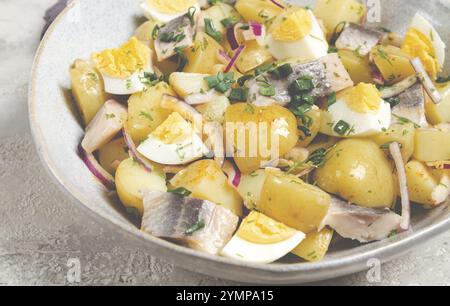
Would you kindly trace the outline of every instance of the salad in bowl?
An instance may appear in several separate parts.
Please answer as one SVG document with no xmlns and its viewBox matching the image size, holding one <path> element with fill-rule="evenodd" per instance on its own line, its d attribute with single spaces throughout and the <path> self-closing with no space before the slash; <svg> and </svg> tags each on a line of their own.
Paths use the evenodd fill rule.
<svg viewBox="0 0 450 306">
<path fill-rule="evenodd" d="M 321 261 L 327 253 L 334 237 L 368 243 L 386 239 L 398 233 L 412 231 L 411 218 L 414 206 L 430 209 L 447 204 L 450 192 L 450 79 L 442 75 L 446 45 L 431 22 L 417 12 L 404 35 L 367 24 L 367 7 L 356 0 L 318 0 L 314 8 L 297 6 L 277 0 L 200 1 L 194 0 L 146 0 L 141 3 L 142 13 L 147 19 L 127 41 L 113 49 L 93 50 L 90 58 L 75 60 L 70 70 L 73 95 L 86 130 L 77 152 L 94 176 L 108 189 L 115 191 L 130 217 L 137 218 L 142 232 L 203 252 L 247 262 L 269 264 L 293 253 L 299 261 Z"/>
</svg>

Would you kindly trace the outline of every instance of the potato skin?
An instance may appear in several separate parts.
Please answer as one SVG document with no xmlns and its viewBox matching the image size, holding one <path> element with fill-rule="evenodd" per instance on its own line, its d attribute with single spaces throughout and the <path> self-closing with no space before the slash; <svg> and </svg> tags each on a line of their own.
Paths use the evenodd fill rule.
<svg viewBox="0 0 450 306">
<path fill-rule="evenodd" d="M 384 153 L 376 143 L 370 140 L 360 139 L 348 139 L 340 142 L 328 152 L 326 164 L 315 172 L 315 178 L 319 187 L 330 193 L 338 195 L 350 202 L 364 207 L 373 208 L 387 208 L 391 207 L 395 198 L 395 183 L 393 175 L 393 168 Z"/>
<path fill-rule="evenodd" d="M 171 186 L 175 188 L 183 187 L 192 192 L 191 196 L 197 198 L 209 201 L 229 209 L 238 216 L 242 216 L 242 200 L 238 193 L 230 186 L 225 175 L 222 170 L 214 160 L 202 160 L 194 163 L 178 173 L 170 182 Z"/>
<path fill-rule="evenodd" d="M 331 196 L 315 186 L 307 184 L 295 176 L 286 174 L 281 172 L 273 173 L 268 172 L 261 194 L 260 200 L 257 206 L 258 210 L 270 217 L 289 226 L 305 233 L 310 233 L 318 229 L 327 213 L 331 202 Z"/>
<path fill-rule="evenodd" d="M 99 154 L 99 160 L 102 167 L 112 175 L 114 176 L 118 166 L 116 164 L 117 162 L 121 162 L 129 157 L 128 150 L 127 146 L 123 138 L 118 139 L 114 140 L 109 143 L 101 148 L 100 147 Z"/>
<path fill-rule="evenodd" d="M 279 149 L 277 153 L 282 156 L 295 147 L 299 138 L 297 127 L 297 119 L 290 111 L 283 107 L 274 105 L 275 106 L 261 107 L 253 106 L 246 103 L 238 103 L 230 106 L 225 113 L 225 129 L 227 142 L 234 145 L 234 159 L 241 172 L 246 173 L 250 173 L 260 168 L 262 162 L 271 160 L 270 152 L 261 152 L 267 148 L 263 147 L 271 148 L 270 141 L 275 125 L 282 124 L 282 133 L 279 137 Z M 239 132 L 245 132 L 245 143 L 241 143 L 238 139 Z M 269 131 L 267 133 L 259 123 L 265 123 Z M 236 129 L 233 139 L 233 124 Z M 262 139 L 269 145 L 264 146 Z M 249 153 L 257 153 L 256 156 Z M 252 125 L 257 128 L 252 129 Z"/>
<path fill-rule="evenodd" d="M 117 170 L 115 179 L 118 196 L 125 207 L 136 208 L 142 216 L 143 212 L 143 191 L 146 190 L 166 192 L 167 190 L 165 176 L 162 172 L 157 169 L 150 173 L 141 166 L 130 158 L 121 162 Z"/>
<path fill-rule="evenodd" d="M 164 94 L 175 95 L 174 91 L 170 88 L 168 84 L 162 82 L 150 88 L 146 91 L 134 94 L 129 98 L 128 105 L 128 109 L 129 115 L 126 127 L 131 136 L 136 143 L 139 143 L 147 138 L 150 133 L 154 131 L 157 127 L 165 121 L 172 111 L 161 108 L 160 103 L 161 99 Z"/>
</svg>

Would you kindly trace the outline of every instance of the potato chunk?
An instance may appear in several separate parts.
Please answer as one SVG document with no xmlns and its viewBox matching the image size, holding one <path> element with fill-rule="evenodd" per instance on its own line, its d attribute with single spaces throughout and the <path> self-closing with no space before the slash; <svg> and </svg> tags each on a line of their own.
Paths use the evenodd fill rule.
<svg viewBox="0 0 450 306">
<path fill-rule="evenodd" d="M 348 22 L 359 23 L 366 12 L 366 7 L 358 1 L 354 0 L 318 0 L 315 7 L 314 12 L 317 17 L 321 19 L 328 31 L 328 32 L 332 33 L 338 24 L 342 22 Z"/>
<path fill-rule="evenodd" d="M 235 7 L 239 14 L 247 21 L 255 21 L 263 24 L 269 21 L 283 12 L 283 9 L 277 6 L 269 0 L 238 0 L 235 5 Z M 280 3 L 284 3 L 284 1 L 279 1 Z"/>
<path fill-rule="evenodd" d="M 371 70 L 368 58 L 360 56 L 356 52 L 347 50 L 339 50 L 338 53 L 344 66 L 347 70 L 351 78 L 355 84 L 362 83 L 360 82 L 369 83 L 373 83 L 373 79 L 371 74 Z"/>
<path fill-rule="evenodd" d="M 442 84 L 437 84 L 437 89 L 440 93 L 442 97 L 442 103 L 436 104 L 430 99 L 428 95 L 426 97 L 426 101 L 425 105 L 426 111 L 426 115 L 427 119 L 430 123 L 435 125 L 443 123 L 450 123 L 450 82 Z"/>
<path fill-rule="evenodd" d="M 408 124 L 394 124 L 386 131 L 371 137 L 378 145 L 384 149 L 388 149 L 389 144 L 393 142 L 398 142 L 401 146 L 401 150 L 403 159 L 406 163 L 412 156 L 414 150 L 415 134 L 415 129 L 414 124 L 410 123 Z"/>
<path fill-rule="evenodd" d="M 415 75 L 415 71 L 410 63 L 410 58 L 405 54 L 399 48 L 392 46 L 375 46 L 371 52 L 371 56 L 374 60 L 375 64 L 380 71 L 385 81 L 389 84 L 394 84 L 401 81 L 410 76 Z"/>
<path fill-rule="evenodd" d="M 240 217 L 242 214 L 242 200 L 238 193 L 228 184 L 227 178 L 215 161 L 211 160 L 201 160 L 190 165 L 185 169 L 179 172 L 169 183 L 175 188 L 182 187 L 187 189 L 192 192 L 193 197 L 209 201 L 227 208 Z"/>
<path fill-rule="evenodd" d="M 334 233 L 333 229 L 325 228 L 319 232 L 313 232 L 307 235 L 306 239 L 299 244 L 292 252 L 294 254 L 310 262 L 317 262 L 322 260 L 325 256 L 328 251 Z"/>
<path fill-rule="evenodd" d="M 418 129 L 416 133 L 414 154 L 414 158 L 419 161 L 426 162 L 441 161 L 450 160 L 450 130 L 436 129 L 430 129 Z"/>
<path fill-rule="evenodd" d="M 265 48 L 261 46 L 254 40 L 246 42 L 246 46 L 243 52 L 236 63 L 237 68 L 243 73 L 245 73 L 273 60 L 271 53 Z"/>
<path fill-rule="evenodd" d="M 99 160 L 102 167 L 108 172 L 114 176 L 117 169 L 120 163 L 121 162 L 129 157 L 128 150 L 127 146 L 123 138 L 118 139 L 114 140 L 109 143 L 101 148 L 100 147 L 99 154 Z"/>
<path fill-rule="evenodd" d="M 170 75 L 170 84 L 176 93 L 183 99 L 190 95 L 208 91 L 209 89 L 205 78 L 209 76 L 208 74 L 188 73 L 179 72 L 175 72 Z"/>
<path fill-rule="evenodd" d="M 167 190 L 165 176 L 160 170 L 154 170 L 153 172 L 149 172 L 136 162 L 129 158 L 123 161 L 122 161 L 117 170 L 115 179 L 118 196 L 125 207 L 134 208 L 143 216 L 143 194 L 146 190 L 166 192 Z"/>
<path fill-rule="evenodd" d="M 318 229 L 328 211 L 331 202 L 331 198 L 327 193 L 316 187 L 306 183 L 294 176 L 285 174 L 280 171 L 279 173 L 272 173 L 268 172 L 262 191 L 259 204 L 257 206 L 258 210 L 270 217 L 289 226 L 305 233 L 310 233 Z"/>
<path fill-rule="evenodd" d="M 184 69 L 184 72 L 207 74 L 212 74 L 212 68 L 217 64 L 221 64 L 218 58 L 218 52 L 224 49 L 220 44 L 204 32 L 198 32 L 195 38 L 194 47 L 188 48 L 184 51 L 188 61 L 188 63 Z"/>
<path fill-rule="evenodd" d="M 88 61 L 76 60 L 70 72 L 72 87 L 72 92 L 84 125 L 87 126 L 95 116 L 100 109 L 107 100 L 109 96 L 105 93 L 103 79 L 101 75 Z"/>
<path fill-rule="evenodd" d="M 324 166 L 318 169 L 315 176 L 318 186 L 326 191 L 340 196 L 344 199 L 350 202 L 364 207 L 373 208 L 388 208 L 392 206 L 395 198 L 395 182 L 393 176 L 393 169 L 386 156 L 377 144 L 371 140 L 355 139 L 349 139 L 339 142 L 327 155 L 327 160 Z"/>
<path fill-rule="evenodd" d="M 151 132 L 152 132 L 167 119 L 171 112 L 159 106 L 163 95 L 175 95 L 172 89 L 165 83 L 160 83 L 155 86 L 150 88 L 146 91 L 134 94 L 129 98 L 128 105 L 129 116 L 126 125 L 128 131 L 135 142 L 139 143 L 146 139 Z"/>
</svg>

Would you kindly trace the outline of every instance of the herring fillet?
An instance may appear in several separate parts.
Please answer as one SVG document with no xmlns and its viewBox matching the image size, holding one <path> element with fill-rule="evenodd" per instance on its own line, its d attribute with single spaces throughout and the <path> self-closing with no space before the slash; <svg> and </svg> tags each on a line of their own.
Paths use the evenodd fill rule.
<svg viewBox="0 0 450 306">
<path fill-rule="evenodd" d="M 373 47 L 375 47 L 383 38 L 387 34 L 380 31 L 362 26 L 357 24 L 352 23 L 348 23 L 340 35 L 335 44 L 338 49 L 343 49 L 356 52 L 361 56 L 365 56 L 369 54 Z"/>
<path fill-rule="evenodd" d="M 391 233 L 400 229 L 402 217 L 393 212 L 388 209 L 371 209 L 349 204 L 333 196 L 331 205 L 327 215 L 324 219 L 321 226 L 322 230 L 326 225 L 332 228 L 341 236 L 348 239 L 356 240 L 362 243 L 365 243 L 382 240 L 388 238 Z"/>
<path fill-rule="evenodd" d="M 193 249 L 217 255 L 231 238 L 237 228 L 239 218 L 227 209 L 208 201 L 161 192 L 148 191 L 144 193 L 144 213 L 142 221 L 142 231 L 157 237 L 161 238 L 174 240 L 186 245 Z M 191 235 L 187 232 L 202 222 L 204 226 L 195 231 Z"/>
<path fill-rule="evenodd" d="M 399 117 L 408 119 L 417 125 L 424 127 L 428 126 L 427 120 L 425 114 L 425 93 L 423 87 L 420 83 L 417 83 L 411 87 L 407 89 L 398 96 L 400 103 L 392 108 L 392 114 L 398 118 L 393 118 L 393 122 L 398 121 Z"/>
<path fill-rule="evenodd" d="M 155 50 L 157 55 L 158 61 L 162 61 L 167 59 L 173 56 L 177 53 L 177 48 L 184 48 L 191 47 L 194 43 L 194 37 L 195 31 L 194 26 L 191 25 L 191 20 L 185 15 L 177 18 L 171 21 L 163 27 L 160 30 L 158 37 L 155 42 Z M 160 38 L 161 34 L 165 34 L 163 33 L 169 34 L 171 33 L 182 34 L 185 36 L 181 41 L 177 42 L 162 42 Z"/>
</svg>

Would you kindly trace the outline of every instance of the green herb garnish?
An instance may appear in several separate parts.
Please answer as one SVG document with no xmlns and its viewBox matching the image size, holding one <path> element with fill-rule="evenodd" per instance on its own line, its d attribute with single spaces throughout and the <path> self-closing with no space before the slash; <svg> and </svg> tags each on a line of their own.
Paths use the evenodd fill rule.
<svg viewBox="0 0 450 306">
<path fill-rule="evenodd" d="M 307 92 L 313 89 L 314 85 L 312 81 L 312 77 L 306 76 L 302 76 L 292 83 L 289 88 L 289 92 L 294 95 L 297 94 L 301 94 L 305 92 Z"/>
<path fill-rule="evenodd" d="M 187 197 L 189 196 L 193 193 L 187 189 L 183 187 L 178 187 L 180 188 L 172 189 L 168 190 L 169 193 L 185 197 Z"/>
<path fill-rule="evenodd" d="M 204 220 L 200 220 L 194 224 L 188 229 L 185 231 L 185 235 L 187 236 L 191 236 L 192 235 L 196 232 L 204 228 L 205 226 L 205 222 Z"/>
<path fill-rule="evenodd" d="M 222 40 L 222 34 L 218 31 L 217 31 L 215 26 L 212 20 L 208 18 L 206 18 L 204 19 L 205 25 L 205 31 L 207 34 L 218 42 L 221 42 Z"/>
<path fill-rule="evenodd" d="M 348 123 L 342 120 L 340 120 L 334 127 L 334 131 L 338 134 L 342 136 L 347 135 L 348 132 L 350 131 L 351 127 Z"/>
<path fill-rule="evenodd" d="M 293 73 L 293 69 L 291 65 L 289 64 L 284 64 L 280 66 L 268 72 L 273 77 L 277 79 L 283 79 L 287 77 Z"/>
<path fill-rule="evenodd" d="M 232 90 L 229 97 L 230 101 L 235 102 L 244 102 L 248 100 L 248 97 L 249 89 L 244 87 L 239 87 L 241 88 L 236 88 L 232 89 Z"/>
</svg>

